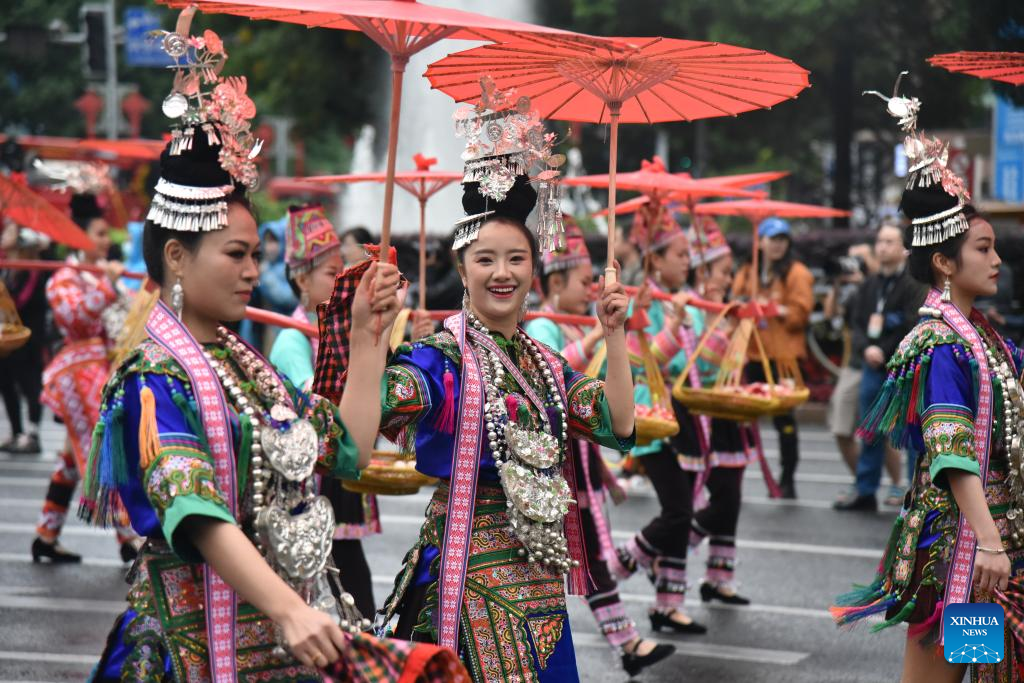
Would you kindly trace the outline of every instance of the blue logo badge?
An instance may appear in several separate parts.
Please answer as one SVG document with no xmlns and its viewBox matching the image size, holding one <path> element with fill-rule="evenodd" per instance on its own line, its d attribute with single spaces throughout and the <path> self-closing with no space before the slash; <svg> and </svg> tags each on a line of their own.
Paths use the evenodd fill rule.
<svg viewBox="0 0 1024 683">
<path fill-rule="evenodd" d="M 966 603 L 946 606 L 943 613 L 944 625 L 944 651 L 946 660 L 951 663 L 984 664 L 1001 662 L 1004 656 L 1004 611 L 1001 605 L 989 603 Z"/>
</svg>

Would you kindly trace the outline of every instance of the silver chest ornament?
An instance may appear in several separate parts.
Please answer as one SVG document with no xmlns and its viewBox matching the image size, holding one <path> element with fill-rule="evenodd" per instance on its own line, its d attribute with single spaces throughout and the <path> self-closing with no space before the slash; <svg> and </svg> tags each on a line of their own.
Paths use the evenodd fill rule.
<svg viewBox="0 0 1024 683">
<path fill-rule="evenodd" d="M 324 496 L 316 496 L 306 503 L 305 509 L 299 513 L 293 514 L 281 508 L 272 505 L 260 511 L 256 523 L 265 546 L 274 564 L 294 579 L 302 581 L 311 579 L 324 570 L 331 551 L 335 519 L 330 502 Z"/>
<path fill-rule="evenodd" d="M 516 458 L 527 464 L 539 469 L 548 469 L 558 464 L 561 452 L 558 441 L 554 436 L 546 432 L 532 431 L 520 428 L 517 424 L 510 422 L 506 425 L 505 431 L 506 441 L 510 451 Z"/>
<path fill-rule="evenodd" d="M 313 474 L 316 463 L 318 448 L 318 439 L 316 431 L 308 420 L 298 418 L 292 409 L 276 404 L 271 410 L 271 418 L 280 421 L 292 420 L 285 430 L 277 430 L 271 426 L 264 426 L 261 432 L 260 439 L 264 453 L 273 469 L 290 482 L 302 482 Z"/>
</svg>

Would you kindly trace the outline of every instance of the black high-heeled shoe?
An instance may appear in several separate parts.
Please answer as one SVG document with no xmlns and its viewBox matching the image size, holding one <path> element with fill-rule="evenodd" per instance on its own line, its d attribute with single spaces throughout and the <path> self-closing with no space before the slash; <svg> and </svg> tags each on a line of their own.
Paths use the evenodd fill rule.
<svg viewBox="0 0 1024 683">
<path fill-rule="evenodd" d="M 623 652 L 621 659 L 623 667 L 626 672 L 630 677 L 634 677 L 646 668 L 674 654 L 676 650 L 675 646 L 668 644 L 657 644 L 652 651 L 644 655 L 640 655 L 633 653 Z"/>
<path fill-rule="evenodd" d="M 33 563 L 40 563 L 43 558 L 47 559 L 52 563 L 56 564 L 65 563 L 79 563 L 83 560 L 80 555 L 67 550 L 55 542 L 50 544 L 37 536 L 33 541 L 31 548 L 31 552 Z"/>
<path fill-rule="evenodd" d="M 651 611 L 649 615 L 652 630 L 659 633 L 664 627 L 672 632 L 681 634 L 701 635 L 707 633 L 707 628 L 703 625 L 691 619 L 690 623 L 684 624 L 676 621 L 671 618 L 671 614 L 667 614 L 657 611 Z"/>
<path fill-rule="evenodd" d="M 703 582 L 700 586 L 700 593 L 702 602 L 708 603 L 715 599 L 725 604 L 744 606 L 750 604 L 750 600 L 734 593 L 732 594 L 723 593 L 717 586 L 707 582 Z"/>
</svg>

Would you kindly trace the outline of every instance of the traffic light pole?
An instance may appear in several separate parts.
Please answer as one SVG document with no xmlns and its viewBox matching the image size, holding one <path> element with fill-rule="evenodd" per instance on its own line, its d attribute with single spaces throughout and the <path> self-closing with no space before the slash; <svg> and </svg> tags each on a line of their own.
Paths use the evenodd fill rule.
<svg viewBox="0 0 1024 683">
<path fill-rule="evenodd" d="M 108 139 L 118 139 L 119 108 L 118 93 L 117 60 L 115 37 L 115 0 L 106 0 L 104 17 L 105 27 L 105 53 L 106 61 L 104 114 L 106 119 L 106 131 Z"/>
</svg>

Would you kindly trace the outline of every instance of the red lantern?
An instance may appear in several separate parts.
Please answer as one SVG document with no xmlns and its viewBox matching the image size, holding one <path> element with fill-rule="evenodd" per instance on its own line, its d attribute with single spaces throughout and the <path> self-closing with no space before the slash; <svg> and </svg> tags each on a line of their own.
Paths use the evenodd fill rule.
<svg viewBox="0 0 1024 683">
<path fill-rule="evenodd" d="M 75 108 L 82 114 L 85 121 L 86 135 L 87 138 L 96 138 L 96 123 L 99 114 L 103 109 L 103 99 L 94 91 L 88 90 L 80 97 L 74 103 Z"/>
<path fill-rule="evenodd" d="M 137 138 L 141 137 L 141 126 L 142 116 L 150 109 L 151 105 L 150 101 L 137 92 L 132 92 L 124 97 L 121 104 L 122 110 L 128 120 L 132 137 Z"/>
</svg>

